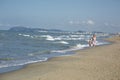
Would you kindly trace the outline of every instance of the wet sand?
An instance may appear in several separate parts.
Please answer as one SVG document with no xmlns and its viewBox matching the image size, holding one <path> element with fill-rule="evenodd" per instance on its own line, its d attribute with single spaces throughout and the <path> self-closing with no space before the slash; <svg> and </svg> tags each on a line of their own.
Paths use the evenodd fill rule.
<svg viewBox="0 0 120 80">
<path fill-rule="evenodd" d="M 78 50 L 75 55 L 69 56 L 56 57 L 49 60 L 45 62 L 39 63 L 31 64 L 20 70 L 15 71 L 7 73 L 1 74 L 0 75 L 0 80 L 120 80 L 120 37 L 115 37 L 108 39 L 108 40 L 114 43 L 110 45 L 99 46 L 86 49 L 82 50 Z"/>
</svg>

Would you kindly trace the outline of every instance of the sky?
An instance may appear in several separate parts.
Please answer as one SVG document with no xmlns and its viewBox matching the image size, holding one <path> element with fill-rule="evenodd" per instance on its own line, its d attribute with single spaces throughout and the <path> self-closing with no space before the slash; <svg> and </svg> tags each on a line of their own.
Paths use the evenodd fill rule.
<svg viewBox="0 0 120 80">
<path fill-rule="evenodd" d="M 0 0 L 0 30 L 8 29 L 12 27 L 21 26 L 32 28 L 39 28 L 52 29 L 56 29 L 72 31 L 84 30 L 85 31 L 92 31 L 111 32 L 120 32 L 120 0 Z"/>
</svg>

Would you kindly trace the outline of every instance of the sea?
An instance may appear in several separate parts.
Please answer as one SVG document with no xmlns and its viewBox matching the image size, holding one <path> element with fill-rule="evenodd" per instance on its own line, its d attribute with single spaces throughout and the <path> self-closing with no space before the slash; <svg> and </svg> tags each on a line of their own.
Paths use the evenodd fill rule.
<svg viewBox="0 0 120 80">
<path fill-rule="evenodd" d="M 97 37 L 97 45 L 102 45 L 109 44 L 109 42 L 107 42 L 103 39 L 110 37 L 110 35 L 109 33 L 95 32 L 77 31 L 65 31 L 50 29 L 52 30 L 45 29 L 41 29 L 35 28 L 37 29 L 31 28 L 24 28 L 19 27 L 19 28 L 16 27 L 9 30 L 0 30 L 0 73 L 3 73 L 12 71 L 17 70 L 22 68 L 26 65 L 32 63 L 47 61 L 48 59 L 59 56 L 66 56 L 75 54 L 75 51 L 78 50 L 84 49 L 89 47 L 88 42 L 88 41 L 94 33 Z"/>
</svg>

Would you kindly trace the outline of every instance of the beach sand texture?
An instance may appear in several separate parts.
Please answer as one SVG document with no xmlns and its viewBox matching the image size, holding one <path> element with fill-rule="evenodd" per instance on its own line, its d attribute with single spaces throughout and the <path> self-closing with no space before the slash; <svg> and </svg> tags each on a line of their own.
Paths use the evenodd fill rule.
<svg viewBox="0 0 120 80">
<path fill-rule="evenodd" d="M 67 56 L 57 57 L 53 58 L 48 61 L 40 63 L 31 64 L 20 70 L 15 71 L 7 73 L 1 74 L 0 75 L 0 80 L 120 80 L 120 37 L 113 37 L 108 40 L 113 42 L 113 44 L 109 45 L 99 46 L 91 48 L 86 49 L 84 50 L 80 50 L 76 51 L 76 54 L 71 56 Z"/>
</svg>

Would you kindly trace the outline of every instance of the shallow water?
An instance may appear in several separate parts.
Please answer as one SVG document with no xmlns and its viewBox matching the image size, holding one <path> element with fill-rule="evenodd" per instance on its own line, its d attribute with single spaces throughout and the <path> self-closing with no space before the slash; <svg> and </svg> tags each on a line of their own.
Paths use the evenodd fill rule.
<svg viewBox="0 0 120 80">
<path fill-rule="evenodd" d="M 4 31 L 0 31 L 0 73 L 6 72 L 18 69 L 22 67 L 23 65 L 32 63 L 45 61 L 49 58 L 57 56 L 68 55 L 73 54 L 73 52 L 72 51 L 85 48 L 86 47 L 88 47 L 88 42 L 87 42 L 92 35 L 92 33 L 78 32 L 59 31 L 50 31 L 35 30 L 34 32 L 30 32 L 24 31 L 23 32 L 19 31 L 11 31 L 8 30 Z M 103 35 L 103 33 L 97 33 L 97 45 L 100 45 L 107 44 L 107 42 L 103 41 L 103 39 L 109 37 L 109 35 Z"/>
</svg>

